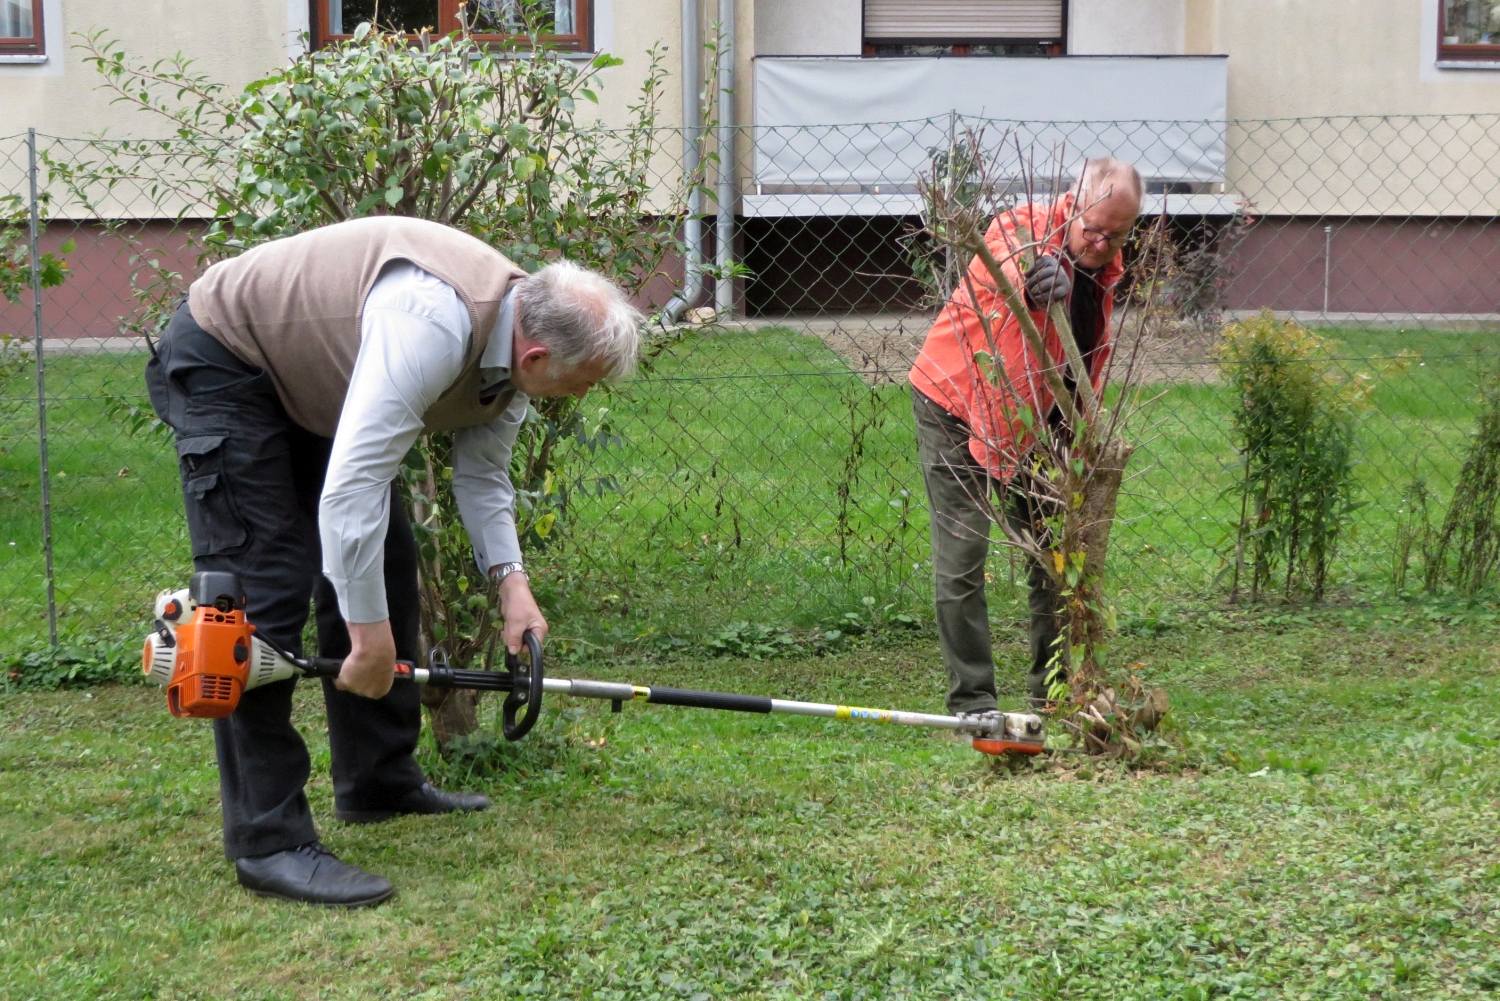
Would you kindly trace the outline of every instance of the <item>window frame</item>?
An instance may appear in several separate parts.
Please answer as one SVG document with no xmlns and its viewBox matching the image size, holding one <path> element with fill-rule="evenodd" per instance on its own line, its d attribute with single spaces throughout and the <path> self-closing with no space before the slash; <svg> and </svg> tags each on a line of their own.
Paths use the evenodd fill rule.
<svg viewBox="0 0 1500 1001">
<path fill-rule="evenodd" d="M 550 47 L 563 51 L 586 53 L 592 51 L 592 0 L 572 0 L 574 7 L 574 32 L 567 35 L 543 35 L 540 40 Z M 330 0 L 310 0 L 314 48 L 321 48 L 329 44 L 352 39 L 352 34 L 333 35 L 330 30 Z M 459 30 L 457 12 L 462 0 L 437 0 L 439 24 L 433 27 L 434 34 L 441 36 Z M 477 43 L 499 45 L 526 41 L 525 36 L 474 33 L 472 37 Z M 406 36 L 415 40 L 416 36 Z"/>
<path fill-rule="evenodd" d="M 1483 65 L 1493 63 L 1500 67 L 1500 42 L 1472 44 L 1448 43 L 1444 41 L 1446 28 L 1448 0 L 1437 0 L 1437 62 L 1442 63 L 1462 63 Z"/>
<path fill-rule="evenodd" d="M 0 38 L 0 56 L 45 56 L 45 33 L 43 21 L 43 8 L 44 0 L 30 0 L 32 8 L 33 34 L 29 39 L 17 38 Z"/>
</svg>

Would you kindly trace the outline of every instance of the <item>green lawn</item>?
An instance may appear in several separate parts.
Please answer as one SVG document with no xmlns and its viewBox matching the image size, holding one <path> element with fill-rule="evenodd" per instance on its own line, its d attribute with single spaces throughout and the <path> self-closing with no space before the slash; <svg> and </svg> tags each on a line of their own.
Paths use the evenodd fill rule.
<svg viewBox="0 0 1500 1001">
<path fill-rule="evenodd" d="M 1175 721 L 1198 765 L 1132 775 L 1068 759 L 1010 776 L 962 746 L 926 732 L 634 706 L 613 719 L 597 705 L 560 717 L 496 772 L 426 763 L 441 780 L 490 792 L 496 807 L 475 817 L 405 819 L 366 829 L 332 823 L 324 729 L 310 685 L 298 697 L 297 720 L 314 749 L 313 804 L 333 849 L 396 880 L 400 894 L 378 910 L 337 914 L 260 900 L 238 891 L 218 846 L 217 790 L 209 726 L 167 717 L 159 693 L 136 687 L 0 695 L 0 997 L 8 999 L 576 998 L 1264 999 L 1489 998 L 1500 988 L 1500 761 L 1494 612 L 1449 616 L 1417 605 L 1386 610 L 1294 615 L 1252 623 L 1224 616 L 1118 644 L 1120 655 L 1173 692 Z M 903 646 L 824 659 L 559 665 L 591 676 L 936 709 L 943 689 L 933 640 L 918 635 Z M 1019 629 L 1001 629 L 1006 700 L 1020 696 Z"/>
<path fill-rule="evenodd" d="M 598 398 L 622 444 L 590 456 L 570 527 L 555 547 L 530 557 L 540 592 L 565 636 L 609 647 L 670 635 L 688 643 L 736 619 L 780 626 L 826 625 L 869 609 L 925 613 L 930 595 L 925 497 L 916 467 L 909 401 L 902 385 L 870 389 L 819 341 L 782 328 L 746 334 L 703 334 L 674 346 L 647 376 L 612 398 Z M 119 635 L 122 624 L 133 631 L 155 590 L 181 581 L 188 569 L 174 461 L 164 441 L 132 433 L 102 397 L 123 394 L 139 407 L 141 357 L 49 359 L 50 430 L 60 627 L 65 635 Z M 1331 582 L 1335 599 L 1367 600 L 1389 588 L 1394 510 L 1412 478 L 1426 477 L 1442 512 L 1472 423 L 1477 359 L 1494 356 L 1493 335 L 1341 330 L 1343 366 L 1375 376 L 1374 404 L 1359 426 L 1361 504 Z M 1239 510 L 1232 492 L 1239 464 L 1227 437 L 1230 401 L 1221 385 L 1171 385 L 1133 432 L 1139 442 L 1114 544 L 1113 579 L 1124 610 L 1142 614 L 1217 601 L 1228 536 Z M 0 388 L 0 640 L 12 648 L 32 645 L 45 631 L 33 388 L 24 374 Z M 1015 608 L 1008 559 L 1001 553 L 992 570 L 997 615 Z M 1386 360 L 1405 350 L 1418 356 L 1399 371 Z"/>
</svg>

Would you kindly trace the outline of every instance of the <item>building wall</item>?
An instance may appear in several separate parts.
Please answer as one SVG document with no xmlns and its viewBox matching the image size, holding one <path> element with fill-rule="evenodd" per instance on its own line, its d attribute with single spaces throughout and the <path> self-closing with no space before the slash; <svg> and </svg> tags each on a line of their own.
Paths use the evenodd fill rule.
<svg viewBox="0 0 1500 1001">
<path fill-rule="evenodd" d="M 1075 55 L 1172 55 L 1186 52 L 1186 0 L 1071 0 L 1069 5 L 1068 36 L 1068 53 Z"/>
<path fill-rule="evenodd" d="M 29 126 L 53 136 L 79 137 L 105 133 L 117 137 L 149 138 L 167 134 L 158 120 L 111 105 L 109 95 L 97 88 L 101 78 L 75 47 L 79 35 L 105 29 L 130 56 L 151 61 L 182 52 L 216 80 L 235 90 L 277 68 L 301 49 L 296 40 L 308 27 L 308 1 L 300 0 L 130 0 L 45 0 L 44 16 L 49 61 L 39 65 L 0 64 L 0 136 L 24 133 Z M 660 100 L 666 126 L 680 124 L 679 55 L 679 0 L 594 0 L 595 48 L 625 58 L 625 65 L 602 72 L 598 114 L 604 121 L 623 123 L 646 75 L 651 47 L 660 42 L 669 78 Z M 750 0 L 741 0 L 741 6 L 753 11 Z"/>
<path fill-rule="evenodd" d="M 1225 307 L 1232 310 L 1274 309 L 1280 311 L 1320 312 L 1326 307 L 1330 313 L 1379 313 L 1394 318 L 1411 314 L 1500 315 L 1500 225 L 1488 220 L 1419 219 L 1403 220 L 1344 218 L 1313 219 L 1267 217 L 1253 224 L 1225 261 L 1231 278 L 1224 295 Z"/>
<path fill-rule="evenodd" d="M 1229 116 L 1240 120 L 1342 115 L 1392 115 L 1500 113 L 1500 70 L 1440 70 L 1436 68 L 1437 0 L 1213 0 L 1212 4 L 1190 2 L 1187 31 L 1191 51 L 1229 54 Z"/>
<path fill-rule="evenodd" d="M 0 135 L 19 133 L 32 126 L 47 134 L 77 137 L 105 132 L 121 137 L 154 137 L 168 133 L 148 116 L 124 111 L 97 88 L 101 78 L 75 47 L 78 35 L 106 29 L 130 55 L 154 61 L 181 52 L 197 60 L 198 68 L 236 88 L 284 62 L 295 35 L 306 23 L 306 0 L 254 0 L 208 3 L 185 0 L 133 0 L 128 5 L 116 0 L 62 0 L 44 5 L 48 62 L 40 65 L 0 65 L 0 89 L 6 97 L 0 104 Z"/>
<path fill-rule="evenodd" d="M 754 7 L 755 55 L 858 55 L 862 49 L 862 26 L 863 6 L 861 0 L 827 0 L 814 4 L 801 0 L 743 0 Z"/>
</svg>

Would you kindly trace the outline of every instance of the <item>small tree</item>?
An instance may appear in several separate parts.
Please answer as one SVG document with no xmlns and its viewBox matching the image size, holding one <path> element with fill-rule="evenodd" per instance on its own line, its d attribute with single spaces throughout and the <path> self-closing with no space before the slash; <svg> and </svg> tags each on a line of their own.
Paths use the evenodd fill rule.
<svg viewBox="0 0 1500 1001">
<path fill-rule="evenodd" d="M 1101 393 L 1094 390 L 1063 304 L 1053 304 L 1047 317 L 1055 348 L 1033 318 L 1007 269 L 1026 269 L 1039 251 L 1059 243 L 1068 225 L 1090 206 L 1078 203 L 1072 215 L 1038 232 L 1019 230 L 1015 241 L 996 249 L 984 240 L 993 218 L 1037 198 L 1038 187 L 1056 193 L 1064 189 L 1062 150 L 1040 157 L 1015 148 L 1015 158 L 966 151 L 1005 149 L 1008 143 L 985 144 L 982 133 L 969 132 L 960 141 L 965 171 L 936 171 L 922 182 L 928 231 L 935 243 L 963 261 L 976 260 L 1000 300 L 992 309 L 979 294 L 972 269 L 961 275 L 949 307 L 974 313 L 982 330 L 981 344 L 969 345 L 968 374 L 982 389 L 992 411 L 986 426 L 970 426 L 971 434 L 1014 471 L 1008 489 L 1024 494 L 1042 523 L 1021 529 L 1008 522 L 1001 502 L 988 494 L 976 499 L 1003 532 L 1003 542 L 1040 566 L 1065 598 L 1063 638 L 1056 653 L 1051 696 L 1059 702 L 1058 718 L 1093 753 L 1128 754 L 1138 750 L 1141 731 L 1153 729 L 1167 709 L 1165 692 L 1143 690 L 1137 680 L 1114 682 L 1105 654 L 1114 616 L 1104 591 L 1107 552 L 1125 469 L 1134 447 L 1123 435 L 1124 424 L 1141 406 L 1135 359 L 1145 332 L 1142 312 L 1126 305 L 1115 350 L 1107 364 Z M 999 345 L 999 326 L 1006 312 L 1017 319 L 1035 369 L 1056 403 L 1058 419 L 1033 411 L 1009 377 Z M 1133 285 L 1155 290 L 1165 242 L 1163 218 L 1139 241 Z"/>
<path fill-rule="evenodd" d="M 1354 436 L 1356 415 L 1368 404 L 1369 377 L 1344 375 L 1331 361 L 1333 343 L 1290 321 L 1280 321 L 1268 311 L 1226 327 L 1219 351 L 1221 369 L 1236 395 L 1232 423 L 1244 467 L 1231 594 L 1235 599 L 1247 564 L 1252 601 L 1281 577 L 1282 594 L 1289 596 L 1300 581 L 1316 601 L 1322 598 L 1337 545 L 1355 507 Z"/>
<path fill-rule="evenodd" d="M 1434 593 L 1447 585 L 1468 596 L 1479 594 L 1490 583 L 1500 565 L 1500 472 L 1500 373 L 1488 371 L 1480 379 L 1480 410 L 1452 500 L 1425 567 L 1425 586 Z"/>
<path fill-rule="evenodd" d="M 91 156 L 49 162 L 51 171 L 83 205 L 96 208 L 110 192 L 125 188 L 174 206 L 180 219 L 210 218 L 196 238 L 206 259 L 232 255 L 265 241 L 345 219 L 378 214 L 408 215 L 456 226 L 492 245 L 528 271 L 561 256 L 602 271 L 634 294 L 656 273 L 674 242 L 681 192 L 669 189 L 666 205 L 650 205 L 657 101 L 665 75 L 657 49 L 625 128 L 612 130 L 580 121 L 579 108 L 595 101 L 598 74 L 622 62 L 604 53 L 581 65 L 546 48 L 539 39 L 546 13 L 532 2 L 519 10 L 530 31 L 525 53 L 480 45 L 462 34 L 418 43 L 360 25 L 351 41 L 310 52 L 234 95 L 182 56 L 149 64 L 132 60 L 102 32 L 85 37 L 80 47 L 120 102 L 162 117 L 176 134 L 170 141 L 93 142 Z M 451 491 L 451 434 L 424 436 L 402 467 L 420 551 L 423 643 L 444 643 L 455 662 L 488 661 L 500 625 L 492 586 L 476 569 Z M 572 398 L 538 401 L 522 430 L 512 465 L 522 538 L 542 545 L 565 524 L 567 498 L 582 475 L 569 466 L 572 458 L 609 437 Z M 475 693 L 424 692 L 440 744 L 475 727 Z M 182 277 L 159 270 L 150 280 L 136 282 L 143 311 L 163 323 L 181 292 Z M 117 222 L 110 226 L 128 241 L 131 232 Z"/>
</svg>

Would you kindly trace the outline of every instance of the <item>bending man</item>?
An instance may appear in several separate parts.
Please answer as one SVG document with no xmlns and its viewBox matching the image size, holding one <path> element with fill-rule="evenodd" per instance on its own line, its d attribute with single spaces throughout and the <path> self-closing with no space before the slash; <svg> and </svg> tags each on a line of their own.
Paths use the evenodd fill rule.
<svg viewBox="0 0 1500 1001">
<path fill-rule="evenodd" d="M 1025 444 L 1015 441 L 1014 418 L 1023 406 L 1057 426 L 1060 416 L 1043 380 L 1041 365 L 1061 365 L 1062 346 L 1046 315 L 1049 302 L 1063 301 L 1093 384 L 1098 389 L 1109 352 L 1113 289 L 1124 271 L 1119 254 L 1138 214 L 1143 191 L 1141 178 L 1133 166 L 1109 158 L 1088 162 L 1075 188 L 1053 202 L 1025 204 L 994 219 L 984 239 L 1006 270 L 1056 357 L 1037 360 L 982 262 L 977 257 L 929 332 L 910 374 L 919 454 L 929 501 L 939 639 L 950 682 L 947 706 L 953 713 L 982 713 L 997 709 L 994 667 L 985 590 L 990 521 L 998 516 L 1041 536 L 1046 524 L 1014 467 Z M 1044 704 L 1060 625 L 1061 600 L 1047 572 L 1035 564 L 1029 566 L 1030 661 L 1027 685 L 1033 704 Z M 990 350 L 979 314 L 989 314 L 1006 377 L 997 388 L 984 380 L 974 362 L 975 351 Z M 1051 238 L 1024 274 L 1013 250 L 1050 232 Z"/>
<path fill-rule="evenodd" d="M 237 572 L 246 588 L 248 619 L 279 644 L 299 653 L 311 597 L 314 601 L 319 655 L 345 659 L 337 681 L 324 681 L 336 817 L 350 824 L 487 807 L 486 797 L 434 790 L 413 758 L 421 723 L 418 689 L 408 684 L 392 690 L 395 660 L 419 657 L 417 548 L 394 483 L 402 459 L 423 431 L 454 430 L 453 489 L 481 571 L 498 581 L 506 647 L 518 651 L 524 630 L 547 631 L 523 568 L 508 470 L 513 444 L 531 398 L 584 394 L 596 383 L 632 370 L 639 348 L 639 315 L 610 281 L 567 263 L 554 263 L 529 276 L 483 242 L 436 222 L 374 216 L 275 241 L 215 265 L 193 284 L 146 368 L 153 407 L 175 431 L 195 568 Z M 319 842 L 304 789 L 310 770 L 309 752 L 290 718 L 295 679 L 247 691 L 234 714 L 215 723 L 226 855 L 235 861 L 239 883 L 258 894 L 335 906 L 376 904 L 394 892 L 390 881 L 338 859 Z"/>
</svg>

